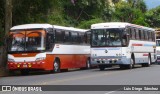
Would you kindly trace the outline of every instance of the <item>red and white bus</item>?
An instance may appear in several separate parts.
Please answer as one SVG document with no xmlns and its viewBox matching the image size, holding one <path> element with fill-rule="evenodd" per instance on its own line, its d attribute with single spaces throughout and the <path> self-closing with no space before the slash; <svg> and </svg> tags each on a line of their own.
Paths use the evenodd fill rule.
<svg viewBox="0 0 160 94">
<path fill-rule="evenodd" d="M 13 26 L 10 30 L 8 42 L 8 67 L 10 71 L 20 70 L 22 74 L 26 74 L 31 70 L 50 70 L 56 72 L 60 72 L 61 69 L 78 68 L 90 67 L 90 44 L 89 46 L 90 40 L 90 34 L 89 30 L 79 29 L 71 27 L 66 27 L 47 24 L 27 24 L 23 25 Z"/>
</svg>

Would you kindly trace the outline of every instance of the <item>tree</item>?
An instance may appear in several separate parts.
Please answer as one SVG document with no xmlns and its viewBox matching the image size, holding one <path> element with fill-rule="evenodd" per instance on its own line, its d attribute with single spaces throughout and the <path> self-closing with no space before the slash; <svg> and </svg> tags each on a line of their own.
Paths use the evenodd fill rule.
<svg viewBox="0 0 160 94">
<path fill-rule="evenodd" d="M 5 35 L 7 35 L 9 31 L 12 26 L 12 0 L 6 0 L 5 5 Z"/>
<path fill-rule="evenodd" d="M 159 28 L 160 26 L 160 6 L 157 7 L 146 12 L 145 17 L 146 17 L 146 21 L 151 27 L 155 27 Z"/>
<path fill-rule="evenodd" d="M 121 1 L 115 4 L 115 10 L 114 14 L 113 14 L 118 21 L 125 22 L 133 23 L 135 24 L 148 26 L 148 25 L 145 20 L 145 16 L 144 14 L 146 10 L 146 6 L 143 0 L 138 0 L 140 1 L 136 0 L 127 0 L 127 2 L 125 1 Z"/>
<path fill-rule="evenodd" d="M 5 18 L 5 9 L 4 4 L 5 6 L 5 1 L 3 0 L 1 0 L 0 5 L 0 46 L 2 46 L 3 42 L 4 30 L 5 24 L 4 26 L 5 20 L 4 21 Z"/>
</svg>

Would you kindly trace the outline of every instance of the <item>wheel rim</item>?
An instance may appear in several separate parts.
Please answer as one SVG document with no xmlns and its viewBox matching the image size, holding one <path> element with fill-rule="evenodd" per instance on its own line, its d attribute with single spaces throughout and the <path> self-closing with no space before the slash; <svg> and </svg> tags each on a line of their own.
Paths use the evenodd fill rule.
<svg viewBox="0 0 160 94">
<path fill-rule="evenodd" d="M 151 63 L 150 56 L 148 59 L 148 65 L 152 64 Z"/>
<path fill-rule="evenodd" d="M 131 59 L 130 68 L 133 68 L 133 59 Z"/>
<path fill-rule="evenodd" d="M 88 59 L 87 62 L 87 68 L 90 68 L 90 63 Z"/>
<path fill-rule="evenodd" d="M 59 64 L 55 61 L 54 66 L 54 71 L 57 72 L 59 68 Z"/>
</svg>

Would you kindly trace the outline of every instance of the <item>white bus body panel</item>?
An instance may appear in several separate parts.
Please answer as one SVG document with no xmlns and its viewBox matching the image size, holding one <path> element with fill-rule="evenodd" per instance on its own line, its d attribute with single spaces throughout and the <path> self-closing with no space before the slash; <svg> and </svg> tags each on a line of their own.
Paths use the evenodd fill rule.
<svg viewBox="0 0 160 94">
<path fill-rule="evenodd" d="M 91 47 L 91 64 L 97 64 L 95 65 L 104 64 L 119 64 L 117 65 L 124 64 L 130 64 L 131 59 L 131 55 L 133 54 L 135 58 L 135 63 L 148 63 L 148 59 L 149 53 L 151 56 L 151 62 L 155 62 L 156 58 L 155 53 L 154 49 L 155 50 L 154 46 L 156 46 L 156 44 L 155 42 L 147 41 L 134 40 L 130 40 L 129 43 L 128 47 Z M 132 24 L 128 23 L 118 22 L 111 22 L 109 23 L 100 23 L 91 25 L 91 29 L 99 29 L 116 28 L 126 28 L 126 26 L 136 27 L 141 28 L 148 30 L 154 30 L 154 29 L 137 25 Z M 107 52 L 109 53 L 105 53 L 105 50 L 109 51 Z"/>
</svg>

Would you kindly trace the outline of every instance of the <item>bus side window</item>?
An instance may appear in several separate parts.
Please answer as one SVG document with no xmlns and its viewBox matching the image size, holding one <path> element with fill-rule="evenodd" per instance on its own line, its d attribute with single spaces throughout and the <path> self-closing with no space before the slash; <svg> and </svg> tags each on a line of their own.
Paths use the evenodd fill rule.
<svg viewBox="0 0 160 94">
<path fill-rule="evenodd" d="M 78 34 L 75 32 L 71 32 L 72 38 L 72 43 L 75 44 L 77 43 L 77 38 Z"/>
<path fill-rule="evenodd" d="M 81 44 L 81 33 L 78 33 L 77 40 L 78 43 Z"/>
<path fill-rule="evenodd" d="M 152 32 L 151 31 L 147 32 L 150 34 L 148 34 L 149 36 L 149 41 L 152 41 Z"/>
<path fill-rule="evenodd" d="M 87 33 L 84 33 L 84 43 L 87 44 Z"/>
<path fill-rule="evenodd" d="M 133 27 L 132 29 L 132 39 L 136 39 L 136 33 Z"/>
<path fill-rule="evenodd" d="M 141 34 L 141 40 L 144 40 L 144 35 L 143 30 L 140 30 Z"/>
<path fill-rule="evenodd" d="M 62 43 L 63 42 L 62 39 L 62 31 L 60 30 L 56 30 L 55 33 L 56 31 L 55 35 L 56 33 L 55 37 L 56 35 L 56 42 L 58 43 Z"/>
<path fill-rule="evenodd" d="M 51 33 L 47 33 L 46 46 L 46 50 L 52 50 L 52 49 L 54 45 L 54 33 L 52 31 Z"/>
<path fill-rule="evenodd" d="M 152 41 L 155 41 L 155 33 L 153 31 L 152 36 Z"/>
<path fill-rule="evenodd" d="M 61 35 L 62 33 L 61 38 L 62 42 L 65 43 L 65 31 L 62 31 Z"/>
<path fill-rule="evenodd" d="M 128 29 L 128 33 L 130 36 L 131 39 L 132 37 L 132 32 L 131 28 Z"/>
<path fill-rule="evenodd" d="M 65 43 L 69 43 L 70 45 L 71 41 L 71 35 L 69 31 L 65 31 L 65 36 L 64 40 L 65 38 Z"/>
<path fill-rule="evenodd" d="M 135 29 L 136 33 L 136 40 L 139 40 L 141 35 L 140 34 L 140 30 L 139 29 Z"/>
<path fill-rule="evenodd" d="M 91 41 L 90 37 L 91 39 L 91 32 L 87 32 L 87 43 L 89 46 L 90 43 L 90 39 Z"/>
<path fill-rule="evenodd" d="M 145 40 L 148 41 L 148 34 L 147 33 L 149 32 L 145 31 L 144 32 L 145 36 Z"/>
</svg>

